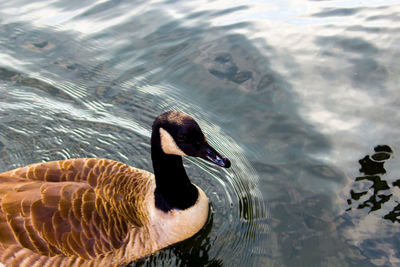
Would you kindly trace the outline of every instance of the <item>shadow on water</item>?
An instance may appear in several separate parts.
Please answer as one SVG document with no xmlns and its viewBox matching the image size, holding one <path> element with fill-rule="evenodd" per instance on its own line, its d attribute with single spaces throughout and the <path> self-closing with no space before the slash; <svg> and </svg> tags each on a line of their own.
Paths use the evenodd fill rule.
<svg viewBox="0 0 400 267">
<path fill-rule="evenodd" d="M 384 167 L 385 162 L 390 159 L 393 152 L 389 146 L 385 145 L 379 145 L 374 148 L 375 153 L 371 156 L 367 155 L 363 158 L 359 160 L 361 167 L 359 171 L 365 175 L 358 177 L 356 176 L 354 186 L 358 189 L 351 189 L 350 193 L 350 197 L 347 201 L 350 207 L 346 210 L 349 211 L 354 207 L 360 210 L 364 209 L 371 213 L 382 210 L 385 204 L 393 197 L 393 191 L 396 187 L 400 187 L 400 179 L 397 180 L 391 183 L 386 179 L 383 178 L 386 173 L 386 169 Z M 398 199 L 394 201 L 398 204 L 381 218 L 399 223 L 400 223 L 400 204 Z"/>
</svg>

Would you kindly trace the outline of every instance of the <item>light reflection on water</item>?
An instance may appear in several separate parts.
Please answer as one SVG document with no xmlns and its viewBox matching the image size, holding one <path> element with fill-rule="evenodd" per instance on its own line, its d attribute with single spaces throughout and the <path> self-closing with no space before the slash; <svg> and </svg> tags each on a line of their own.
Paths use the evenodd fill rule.
<svg viewBox="0 0 400 267">
<path fill-rule="evenodd" d="M 209 195 L 212 213 L 206 227 L 195 237 L 140 261 L 137 265 L 246 266 L 396 265 L 400 258 L 396 251 L 397 241 L 388 237 L 396 232 L 398 225 L 394 197 L 387 202 L 378 190 L 382 205 L 365 215 L 365 208 L 345 210 L 359 198 L 353 186 L 371 179 L 359 177 L 357 161 L 379 144 L 389 144 L 395 156 L 399 143 L 398 91 L 400 63 L 396 44 L 400 42 L 399 13 L 400 6 L 394 1 L 350 1 L 269 1 L 215 2 L 159 1 L 92 1 L 17 1 L 0 3 L 0 170 L 6 170 L 35 162 L 76 157 L 107 157 L 149 170 L 151 166 L 148 141 L 152 119 L 164 110 L 177 109 L 193 115 L 199 122 L 211 143 L 233 161 L 232 170 L 222 170 L 201 161 L 190 159 L 184 162 L 191 177 Z M 386 164 L 389 177 L 396 177 L 399 168 L 394 155 Z M 398 194 L 394 180 L 384 190 L 385 195 Z M 363 204 L 370 207 L 372 200 Z"/>
</svg>

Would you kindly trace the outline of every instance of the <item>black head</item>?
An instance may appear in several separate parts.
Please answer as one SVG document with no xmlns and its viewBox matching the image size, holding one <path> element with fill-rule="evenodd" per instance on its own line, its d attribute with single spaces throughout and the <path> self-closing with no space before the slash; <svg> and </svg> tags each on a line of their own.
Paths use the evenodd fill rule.
<svg viewBox="0 0 400 267">
<path fill-rule="evenodd" d="M 207 141 L 197 122 L 190 116 L 181 112 L 173 111 L 169 111 L 158 116 L 153 124 L 153 130 L 152 139 L 157 139 L 162 150 L 166 154 L 199 157 L 214 163 L 222 167 L 230 168 L 230 161 L 225 157 L 221 155 L 207 143 Z"/>
</svg>

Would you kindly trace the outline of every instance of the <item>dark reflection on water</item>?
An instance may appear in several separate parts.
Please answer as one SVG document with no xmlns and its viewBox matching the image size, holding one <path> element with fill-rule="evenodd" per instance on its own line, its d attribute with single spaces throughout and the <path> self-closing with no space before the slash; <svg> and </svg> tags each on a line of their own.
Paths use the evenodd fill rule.
<svg viewBox="0 0 400 267">
<path fill-rule="evenodd" d="M 323 17 L 342 16 L 351 16 L 363 10 L 361 9 L 363 8 L 324 8 L 323 10 L 317 13 L 312 14 L 312 16 L 319 17 Z"/>
<path fill-rule="evenodd" d="M 346 201 L 350 206 L 347 211 L 351 210 L 353 206 L 359 209 L 366 209 L 370 213 L 381 210 L 385 204 L 392 198 L 394 187 L 400 187 L 400 179 L 395 181 L 391 184 L 388 180 L 383 178 L 386 172 L 384 165 L 387 160 L 389 160 L 393 152 L 389 146 L 385 145 L 381 145 L 374 148 L 375 153 L 371 156 L 367 155 L 363 158 L 359 160 L 361 167 L 359 171 L 365 175 L 363 176 L 355 178 L 355 185 L 353 186 L 359 189 L 351 189 L 350 194 L 350 198 Z M 400 223 L 400 207 L 399 200 L 395 200 L 398 204 L 381 218 Z"/>
<path fill-rule="evenodd" d="M 237 65 L 234 62 L 230 53 L 226 53 L 221 53 L 216 55 L 214 59 L 215 65 L 209 68 L 209 72 L 215 76 L 221 79 L 226 79 L 235 83 L 240 84 L 244 82 L 252 77 L 252 71 L 245 71 L 239 70 Z"/>
</svg>

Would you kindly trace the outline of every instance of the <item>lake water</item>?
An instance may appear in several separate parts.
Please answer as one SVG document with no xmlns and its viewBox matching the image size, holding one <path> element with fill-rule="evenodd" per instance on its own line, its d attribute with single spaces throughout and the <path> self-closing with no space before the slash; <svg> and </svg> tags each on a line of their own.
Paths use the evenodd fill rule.
<svg viewBox="0 0 400 267">
<path fill-rule="evenodd" d="M 196 159 L 184 160 L 189 175 L 207 194 L 212 204 L 212 214 L 205 228 L 195 237 L 136 262 L 136 266 L 400 266 L 400 161 L 397 155 L 400 147 L 400 117 L 398 113 L 400 102 L 400 4 L 396 1 L 204 1 L 108 1 L 94 0 L 66 1 L 38 0 L 0 1 L 0 172 L 35 162 L 81 157 L 105 157 L 151 171 L 149 139 L 152 120 L 160 113 L 173 109 L 183 111 L 196 118 L 212 144 L 232 160 L 232 169 L 224 170 Z"/>
</svg>

